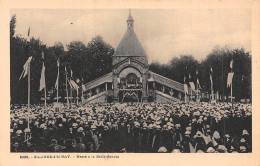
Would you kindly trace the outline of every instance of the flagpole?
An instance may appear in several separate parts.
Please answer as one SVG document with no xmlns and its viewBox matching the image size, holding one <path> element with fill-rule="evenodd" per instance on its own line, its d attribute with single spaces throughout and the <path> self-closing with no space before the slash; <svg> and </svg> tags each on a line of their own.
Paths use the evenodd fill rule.
<svg viewBox="0 0 260 166">
<path fill-rule="evenodd" d="M 76 90 L 77 92 L 77 98 L 76 96 L 77 102 L 77 106 L 78 104 L 78 89 Z"/>
<path fill-rule="evenodd" d="M 83 106 L 83 79 L 82 81 L 82 99 L 81 100 Z"/>
<path fill-rule="evenodd" d="M 30 63 L 29 61 L 28 68 L 28 120 L 27 118 L 28 124 L 28 129 L 29 127 L 29 119 L 30 105 Z"/>
<path fill-rule="evenodd" d="M 192 100 L 192 87 L 191 89 L 191 102 Z"/>
<path fill-rule="evenodd" d="M 232 107 L 233 109 L 233 105 L 232 92 L 232 87 L 233 81 L 231 81 L 231 99 Z M 233 56 L 232 58 L 231 62 L 232 60 L 232 65 L 231 72 L 232 74 L 233 62 Z M 233 79 L 233 78 L 232 77 L 232 79 Z"/>
<path fill-rule="evenodd" d="M 72 92 L 72 87 L 70 85 L 70 93 L 71 105 L 73 101 Z"/>
<path fill-rule="evenodd" d="M 184 87 L 185 98 L 185 104 L 187 101 L 187 95 Z M 186 79 L 184 75 L 184 85 L 185 87 L 186 81 Z"/>
<path fill-rule="evenodd" d="M 46 94 L 46 83 L 44 78 L 45 85 L 44 92 L 45 104 L 45 109 L 47 107 Z"/>
<path fill-rule="evenodd" d="M 198 102 L 198 80 L 197 83 L 197 92 L 196 97 L 197 95 L 196 99 Z M 198 79 L 198 78 L 197 77 L 197 79 Z"/>
<path fill-rule="evenodd" d="M 58 96 L 59 84 L 59 64 L 58 66 L 58 76 L 57 80 L 58 78 L 57 83 L 57 105 L 58 103 Z"/>
<path fill-rule="evenodd" d="M 66 76 L 66 89 L 67 103 L 68 108 L 69 106 L 69 102 L 68 93 L 67 80 L 67 69 L 65 64 L 65 70 L 66 74 L 65 72 Z"/>
<path fill-rule="evenodd" d="M 213 71 L 211 66 L 210 80 L 211 78 L 211 101 L 213 101 Z"/>
<path fill-rule="evenodd" d="M 187 101 L 187 96 L 185 91 L 185 104 Z"/>
</svg>

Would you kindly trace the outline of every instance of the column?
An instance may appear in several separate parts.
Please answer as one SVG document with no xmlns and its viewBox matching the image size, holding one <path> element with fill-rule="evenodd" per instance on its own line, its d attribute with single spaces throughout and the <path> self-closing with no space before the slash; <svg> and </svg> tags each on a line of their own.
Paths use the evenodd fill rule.
<svg viewBox="0 0 260 166">
<path fill-rule="evenodd" d="M 113 88 L 114 86 L 113 91 L 113 96 L 114 102 L 118 102 L 118 95 L 119 91 L 118 86 L 118 75 L 117 74 L 113 74 L 113 83 L 112 81 L 113 84 Z"/>
<path fill-rule="evenodd" d="M 140 101 L 145 102 L 147 102 L 147 85 L 148 81 L 147 83 L 148 78 L 148 74 L 147 73 L 143 73 L 145 74 L 142 74 L 142 100 Z"/>
</svg>

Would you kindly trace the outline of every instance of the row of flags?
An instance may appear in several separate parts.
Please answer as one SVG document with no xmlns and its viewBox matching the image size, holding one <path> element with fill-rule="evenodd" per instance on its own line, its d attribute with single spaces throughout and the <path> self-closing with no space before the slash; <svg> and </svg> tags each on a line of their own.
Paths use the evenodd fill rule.
<svg viewBox="0 0 260 166">
<path fill-rule="evenodd" d="M 45 87 L 46 89 L 45 76 L 45 66 L 43 61 L 42 68 L 40 82 L 39 92 L 40 91 L 42 91 Z M 23 67 L 23 71 L 19 79 L 24 78 L 28 73 L 30 69 L 29 68 L 30 63 L 32 60 L 32 56 L 30 56 L 26 62 Z M 79 87 L 77 83 L 81 83 L 80 82 L 78 78 L 76 82 L 72 79 L 71 79 L 68 81 L 70 86 L 77 90 L 79 89 Z M 58 89 L 59 79 L 59 72 L 58 70 L 57 77 L 55 84 L 55 89 Z M 82 81 L 82 87 L 83 91 L 86 91 L 86 87 L 83 84 L 83 78 Z M 59 70 L 60 63 L 60 60 L 58 58 L 57 62 L 57 66 Z M 28 38 L 30 35 L 30 27 L 29 25 L 28 34 Z M 44 59 L 44 52 L 42 52 L 42 59 Z M 71 71 L 71 78 L 74 78 L 72 77 L 73 73 L 71 69 Z M 65 67 L 65 72 L 67 72 L 66 65 Z"/>
<path fill-rule="evenodd" d="M 86 90 L 86 88 L 84 84 L 83 85 L 83 80 L 82 78 L 82 82 L 78 79 L 76 79 L 76 83 L 73 79 L 73 73 L 71 69 L 71 76 L 68 82 L 71 88 L 72 88 L 78 91 L 78 89 L 81 87 L 78 85 L 80 82 L 82 85 L 82 91 L 85 92 Z M 46 89 L 45 76 L 45 65 L 43 61 L 42 68 L 40 82 L 39 91 L 42 91 L 45 87 Z M 29 66 L 32 60 L 32 55 L 31 58 L 30 56 L 26 62 L 23 67 L 23 71 L 19 79 L 24 78 L 28 73 L 30 69 L 29 70 Z M 59 78 L 59 71 L 60 63 L 59 58 L 57 61 L 57 65 L 58 69 L 57 78 L 55 84 L 55 89 L 58 90 Z M 44 60 L 44 54 L 42 51 L 42 57 Z M 67 74 L 67 69 L 65 65 L 65 71 Z"/>
<path fill-rule="evenodd" d="M 227 87 L 229 87 L 232 85 L 233 75 L 234 77 L 234 72 L 232 72 L 233 66 L 233 58 L 230 63 L 231 72 L 228 73 L 227 82 Z M 190 81 L 189 82 L 189 83 L 191 90 L 195 91 L 195 89 L 201 89 L 201 88 L 198 77 L 198 70 L 196 70 L 196 74 L 197 88 L 195 88 L 195 86 L 194 82 Z M 210 71 L 210 76 L 211 90 L 213 93 L 213 80 L 212 76 L 213 74 L 213 70 L 211 66 Z M 184 90 L 185 94 L 188 94 L 188 84 L 186 82 L 186 78 L 184 75 Z M 189 80 L 191 79 L 191 75 L 189 73 Z"/>
</svg>

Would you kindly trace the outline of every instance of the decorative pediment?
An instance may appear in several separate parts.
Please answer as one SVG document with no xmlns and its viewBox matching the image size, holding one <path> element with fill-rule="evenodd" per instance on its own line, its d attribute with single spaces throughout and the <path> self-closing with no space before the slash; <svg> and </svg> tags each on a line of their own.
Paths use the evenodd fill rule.
<svg viewBox="0 0 260 166">
<path fill-rule="evenodd" d="M 118 75 L 124 68 L 131 67 L 135 68 L 142 74 L 146 73 L 148 70 L 148 66 L 147 66 L 140 62 L 134 59 L 129 57 L 130 58 L 127 58 L 124 60 L 113 66 L 113 73 Z"/>
</svg>

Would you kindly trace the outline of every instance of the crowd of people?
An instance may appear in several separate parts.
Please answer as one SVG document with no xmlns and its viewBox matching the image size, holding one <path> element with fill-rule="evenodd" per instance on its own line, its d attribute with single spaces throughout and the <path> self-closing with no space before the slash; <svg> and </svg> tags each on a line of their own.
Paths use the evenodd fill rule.
<svg viewBox="0 0 260 166">
<path fill-rule="evenodd" d="M 152 102 L 150 103 L 98 103 L 67 107 L 66 105 L 58 106 L 48 105 L 46 108 L 42 106 L 36 105 L 31 106 L 29 112 L 26 106 L 17 107 L 12 107 L 10 111 L 10 121 L 11 152 L 92 152 L 121 153 L 125 152 L 130 153 L 157 153 L 159 152 L 170 153 L 247 153 L 252 152 L 252 108 L 251 104 L 234 103 L 199 103 L 160 103 Z"/>
</svg>

